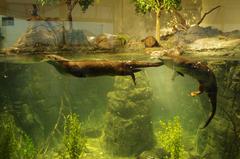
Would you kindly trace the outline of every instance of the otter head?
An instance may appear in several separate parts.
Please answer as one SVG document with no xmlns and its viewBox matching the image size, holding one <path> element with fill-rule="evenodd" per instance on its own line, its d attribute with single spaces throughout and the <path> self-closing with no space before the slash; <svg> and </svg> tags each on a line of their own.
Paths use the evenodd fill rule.
<svg viewBox="0 0 240 159">
<path fill-rule="evenodd" d="M 53 65 L 58 65 L 60 63 L 64 62 L 69 61 L 69 60 L 63 57 L 56 55 L 47 55 L 43 57 L 45 58 L 41 61 L 44 62 L 46 62 Z"/>
<path fill-rule="evenodd" d="M 45 58 L 46 61 L 59 61 L 57 62 L 64 61 L 69 61 L 69 60 L 63 57 L 56 55 L 46 55 Z"/>
<path fill-rule="evenodd" d="M 64 64 L 62 63 L 66 62 L 70 61 L 69 60 L 63 57 L 56 55 L 46 55 L 42 61 L 45 62 L 46 62 L 54 66 L 59 72 L 63 73 L 65 72 L 64 69 Z"/>
</svg>

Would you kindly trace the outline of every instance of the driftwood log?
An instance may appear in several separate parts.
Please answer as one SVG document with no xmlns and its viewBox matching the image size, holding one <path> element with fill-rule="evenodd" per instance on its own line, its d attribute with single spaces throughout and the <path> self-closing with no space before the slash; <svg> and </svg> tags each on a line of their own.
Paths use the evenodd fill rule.
<svg viewBox="0 0 240 159">
<path fill-rule="evenodd" d="M 215 10 L 221 7 L 220 5 L 219 5 L 215 7 L 208 11 L 209 12 L 204 13 L 204 14 L 200 20 L 198 21 L 197 25 L 200 25 L 206 17 L 206 16 Z"/>
<path fill-rule="evenodd" d="M 154 47 L 159 47 L 160 46 L 158 42 L 155 37 L 151 36 L 148 36 L 144 39 L 140 41 L 143 42 L 145 46 L 145 47 L 149 48 Z"/>
</svg>

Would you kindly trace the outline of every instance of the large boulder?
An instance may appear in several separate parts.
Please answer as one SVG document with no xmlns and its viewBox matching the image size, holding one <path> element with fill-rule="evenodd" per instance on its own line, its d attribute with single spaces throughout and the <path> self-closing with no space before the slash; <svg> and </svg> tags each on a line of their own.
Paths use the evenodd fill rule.
<svg viewBox="0 0 240 159">
<path fill-rule="evenodd" d="M 69 31 L 66 32 L 66 45 L 75 46 L 89 46 L 90 44 L 89 39 L 88 41 L 88 36 L 93 36 L 95 35 L 90 32 L 86 30 L 72 30 L 71 32 Z"/>
<path fill-rule="evenodd" d="M 104 146 L 107 152 L 114 155 L 121 156 L 130 156 L 139 154 L 147 149 L 151 149 L 154 143 L 153 129 L 152 126 L 151 115 L 152 89 L 150 88 L 148 80 L 146 80 L 146 76 L 143 72 L 136 74 L 137 84 L 135 87 L 131 78 L 121 77 L 115 77 L 114 90 L 108 93 L 108 107 L 106 115 L 106 120 L 103 139 L 104 139 Z"/>
<path fill-rule="evenodd" d="M 220 30 L 210 27 L 202 27 L 197 25 L 192 27 L 191 27 L 186 31 L 181 31 L 176 33 L 175 35 L 175 39 L 176 41 L 181 40 L 182 40 L 187 44 L 191 43 L 198 39 L 205 38 L 216 37 L 222 35 L 222 32 Z"/>
<path fill-rule="evenodd" d="M 56 32 L 62 28 L 58 27 L 57 27 L 55 23 L 51 22 L 42 21 L 38 21 L 36 22 L 35 22 L 28 28 L 26 33 L 25 33 L 19 38 L 14 46 L 20 49 L 23 48 L 31 47 L 48 46 L 54 47 L 58 45 L 60 41 L 59 33 Z"/>
<path fill-rule="evenodd" d="M 103 34 L 102 34 L 96 37 L 95 42 L 96 47 L 100 49 L 113 49 L 122 48 L 125 44 L 126 43 L 123 39 L 119 38 L 119 36 L 111 34 L 105 34 L 107 33 Z"/>
<path fill-rule="evenodd" d="M 61 47 L 63 51 L 64 50 L 66 49 L 68 50 L 72 50 L 73 46 L 78 48 L 84 46 L 82 47 L 89 46 L 90 44 L 88 38 L 88 36 L 93 36 L 95 35 L 86 30 L 74 30 L 70 31 L 64 29 L 63 25 L 53 21 L 33 21 L 31 26 L 27 29 L 27 32 L 22 35 L 17 41 L 14 45 L 14 46 L 9 49 L 7 49 L 7 51 L 16 53 L 27 52 L 37 52 L 54 51 L 58 51 Z"/>
<path fill-rule="evenodd" d="M 179 31 L 175 33 L 172 33 L 161 38 L 161 45 L 165 48 L 172 48 L 177 47 L 175 46 L 182 47 L 185 51 L 186 53 L 190 52 L 197 52 L 201 53 L 201 57 L 204 54 L 202 52 L 208 51 L 206 55 L 205 53 L 204 55 L 211 56 L 217 56 L 221 53 L 217 52 L 214 53 L 209 51 L 221 50 L 225 50 L 224 51 L 220 56 L 226 56 L 226 52 L 228 52 L 227 55 L 232 56 L 238 54 L 240 47 L 240 31 L 234 30 L 236 31 L 228 32 L 223 32 L 217 29 L 210 27 L 202 27 L 197 25 L 189 28 L 188 30 L 184 31 Z"/>
</svg>

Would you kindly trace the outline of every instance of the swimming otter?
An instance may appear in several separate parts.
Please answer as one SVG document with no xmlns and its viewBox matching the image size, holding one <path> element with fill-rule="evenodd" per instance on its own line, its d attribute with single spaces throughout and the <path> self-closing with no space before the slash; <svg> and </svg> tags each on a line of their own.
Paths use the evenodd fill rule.
<svg viewBox="0 0 240 159">
<path fill-rule="evenodd" d="M 130 75 L 131 76 L 134 83 L 136 85 L 135 78 L 134 72 L 138 72 L 142 70 L 139 68 L 149 67 L 154 67 L 161 66 L 163 62 L 154 62 L 134 61 L 119 61 L 99 60 L 92 60 L 76 61 L 72 61 L 57 55 L 46 55 L 46 61 L 50 64 L 54 66 L 60 73 L 65 74 L 70 74 L 77 77 L 91 77 L 107 75 L 111 76 L 115 76 L 117 75 L 122 76 L 126 76 Z"/>
<path fill-rule="evenodd" d="M 191 96 L 196 96 L 201 94 L 205 91 L 207 94 L 210 100 L 212 107 L 212 112 L 209 117 L 208 119 L 202 128 L 206 128 L 213 118 L 216 112 L 217 94 L 217 83 L 216 78 L 214 74 L 207 65 L 202 63 L 198 61 L 193 61 L 193 60 L 176 55 L 166 54 L 161 58 L 159 59 L 163 61 L 164 65 L 165 65 L 175 70 L 178 75 L 184 76 L 184 74 L 187 74 L 198 80 L 199 84 L 199 89 L 196 91 L 191 92 Z"/>
</svg>

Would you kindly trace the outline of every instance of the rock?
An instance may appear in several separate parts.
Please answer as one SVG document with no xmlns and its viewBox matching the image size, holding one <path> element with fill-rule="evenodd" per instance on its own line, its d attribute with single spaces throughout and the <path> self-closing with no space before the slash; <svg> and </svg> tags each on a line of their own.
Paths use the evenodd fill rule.
<svg viewBox="0 0 240 159">
<path fill-rule="evenodd" d="M 159 47 L 160 46 L 156 39 L 154 38 L 156 37 L 151 36 L 147 36 L 146 38 L 141 41 L 144 42 L 145 47 L 151 48 L 152 47 Z"/>
<path fill-rule="evenodd" d="M 187 35 L 191 35 L 191 34 L 196 36 L 211 37 L 220 35 L 223 33 L 219 30 L 211 27 L 203 27 L 196 25 L 194 26 L 189 28 L 186 33 Z"/>
<path fill-rule="evenodd" d="M 93 34 L 88 31 L 84 30 L 86 31 L 82 30 L 72 30 L 72 32 L 68 31 L 66 33 L 66 44 L 72 46 L 89 46 L 90 44 L 90 42 L 88 40 L 87 35 L 91 36 L 95 36 Z"/>
<path fill-rule="evenodd" d="M 115 82 L 113 91 L 109 92 L 107 96 L 108 98 L 108 107 L 105 119 L 106 120 L 103 139 L 104 143 L 104 147 L 107 152 L 114 155 L 119 156 L 130 156 L 138 154 L 148 149 L 151 149 L 154 143 L 153 130 L 151 120 L 151 107 L 152 91 L 146 78 L 145 74 L 141 72 L 142 73 L 136 73 L 137 84 L 135 87 L 131 78 L 121 77 L 115 77 Z"/>
<path fill-rule="evenodd" d="M 187 49 L 194 50 L 207 50 L 220 49 L 236 47 L 240 45 L 240 39 L 228 39 L 230 40 L 215 38 L 204 38 L 196 40 L 187 46 Z"/>
<path fill-rule="evenodd" d="M 128 52 L 142 52 L 145 48 L 145 47 L 144 43 L 139 40 L 135 39 L 130 39 L 127 43 L 125 47 L 125 51 Z"/>
<path fill-rule="evenodd" d="M 138 157 L 137 155 L 137 159 L 166 159 L 171 157 L 171 155 L 163 149 L 159 148 L 158 149 L 154 149 L 142 152 Z"/>
<path fill-rule="evenodd" d="M 22 53 L 27 52 L 31 53 L 49 51 L 59 51 L 60 48 L 62 48 L 61 52 L 66 50 L 68 51 L 73 49 L 72 45 L 73 46 L 78 47 L 88 47 L 92 44 L 88 41 L 88 36 L 93 36 L 95 35 L 86 30 L 74 30 L 70 31 L 66 30 L 64 31 L 63 27 L 56 22 L 48 21 L 33 21 L 31 26 L 27 29 L 27 32 L 22 35 L 17 41 L 15 45 L 9 49 L 8 50 L 7 48 L 8 52 L 17 53 Z"/>
<path fill-rule="evenodd" d="M 27 32 L 22 35 L 18 40 L 14 46 L 15 47 L 20 49 L 24 48 L 28 48 L 30 47 L 32 48 L 44 46 L 45 47 L 49 46 L 54 47 L 56 47 L 59 42 L 60 39 L 59 38 L 57 34 L 56 36 L 55 30 L 57 30 L 57 28 L 55 28 L 57 24 L 53 22 L 50 22 L 40 21 L 38 22 L 34 22 L 33 25 L 28 28 Z M 59 27 L 58 29 L 60 29 Z"/>
<path fill-rule="evenodd" d="M 205 27 L 197 26 L 198 25 L 191 27 L 186 31 L 179 31 L 174 34 L 161 41 L 161 45 L 165 48 L 172 48 L 178 46 L 183 47 L 186 54 L 190 53 L 195 56 L 199 53 L 199 56 L 239 56 L 240 44 L 240 31 L 235 30 L 235 31 L 225 33 L 217 29 L 215 29 L 211 27 Z"/>
<path fill-rule="evenodd" d="M 204 38 L 215 37 L 222 35 L 222 32 L 219 30 L 209 27 L 204 27 L 196 26 L 192 26 L 194 27 L 190 27 L 186 32 L 179 32 L 177 33 L 177 37 L 175 38 L 180 38 L 177 40 L 183 40 L 187 43 L 191 43 L 195 41 L 196 40 Z"/>
<path fill-rule="evenodd" d="M 225 36 L 229 38 L 240 38 L 240 30 L 232 30 L 234 31 L 224 33 L 224 37 Z"/>
<path fill-rule="evenodd" d="M 102 135 L 102 131 L 98 129 L 94 128 L 87 128 L 89 129 L 84 129 L 83 132 L 86 137 L 91 138 L 97 138 L 101 136 Z"/>
<path fill-rule="evenodd" d="M 102 34 L 98 36 L 97 36 L 95 40 L 95 44 L 97 48 L 102 49 L 107 49 L 107 50 L 111 49 L 120 48 L 124 46 L 125 44 L 125 42 L 119 38 L 118 37 L 117 35 L 107 34 Z"/>
</svg>

